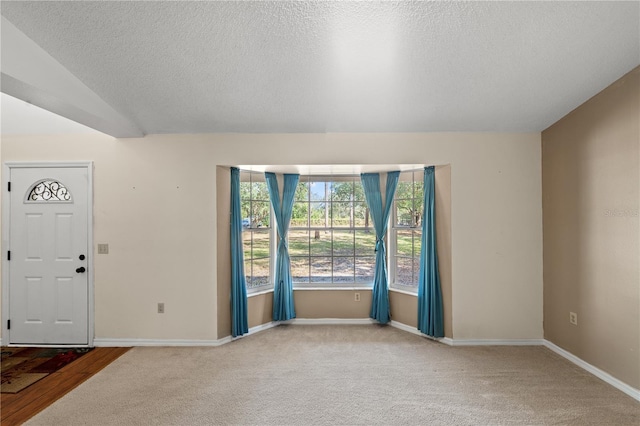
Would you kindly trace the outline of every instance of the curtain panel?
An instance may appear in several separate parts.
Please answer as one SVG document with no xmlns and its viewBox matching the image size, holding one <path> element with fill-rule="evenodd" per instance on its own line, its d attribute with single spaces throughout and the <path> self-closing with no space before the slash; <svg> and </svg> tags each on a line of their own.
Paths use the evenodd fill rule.
<svg viewBox="0 0 640 426">
<path fill-rule="evenodd" d="M 238 168 L 231 168 L 231 278 L 231 295 L 232 335 L 234 337 L 240 336 L 248 332 L 247 294 L 246 285 L 246 279 L 244 271 L 243 246 L 242 235 L 242 219 L 240 193 L 240 173 Z"/>
<path fill-rule="evenodd" d="M 424 192 L 423 215 L 419 281 L 418 286 L 418 329 L 423 333 L 433 337 L 444 337 L 443 307 L 436 242 L 435 207 L 435 170 L 432 166 L 424 168 Z"/>
<path fill-rule="evenodd" d="M 380 178 L 378 173 L 365 173 L 361 174 L 361 179 L 365 194 L 366 201 L 370 211 L 373 222 L 376 235 L 375 256 L 375 265 L 373 289 L 372 294 L 372 304 L 370 312 L 370 317 L 383 324 L 388 323 L 390 319 L 389 299 L 388 290 L 388 274 L 386 264 L 386 249 L 384 241 L 384 236 L 387 228 L 389 216 L 393 202 L 393 200 L 399 177 L 400 171 L 393 171 L 387 173 L 385 196 L 384 205 L 380 188 Z"/>
<path fill-rule="evenodd" d="M 284 183 L 282 201 L 281 201 L 278 187 L 277 178 L 274 173 L 266 172 L 265 175 L 270 198 L 271 204 L 275 213 L 278 236 L 279 237 L 274 282 L 273 321 L 285 321 L 296 317 L 293 296 L 293 289 L 290 264 L 290 259 L 287 244 L 287 235 L 292 214 L 293 208 L 294 196 L 299 178 L 299 174 L 284 174 Z"/>
</svg>

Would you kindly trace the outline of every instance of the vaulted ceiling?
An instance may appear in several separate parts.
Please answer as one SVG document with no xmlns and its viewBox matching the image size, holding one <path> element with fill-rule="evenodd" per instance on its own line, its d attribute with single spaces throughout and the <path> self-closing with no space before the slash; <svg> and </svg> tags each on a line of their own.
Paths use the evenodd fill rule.
<svg viewBox="0 0 640 426">
<path fill-rule="evenodd" d="M 640 63 L 640 2 L 435 2 L 221 1 L 133 2 L 2 1 L 2 91 L 119 138 L 158 133 L 265 132 L 381 132 L 506 131 L 535 133 L 546 128 Z"/>
</svg>

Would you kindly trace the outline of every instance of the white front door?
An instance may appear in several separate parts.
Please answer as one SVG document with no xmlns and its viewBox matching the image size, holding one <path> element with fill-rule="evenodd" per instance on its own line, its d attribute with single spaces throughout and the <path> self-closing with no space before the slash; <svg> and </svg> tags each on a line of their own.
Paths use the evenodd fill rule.
<svg viewBox="0 0 640 426">
<path fill-rule="evenodd" d="M 89 283 L 88 258 L 90 254 L 88 241 L 89 201 L 89 167 L 10 167 L 10 211 L 9 242 L 10 258 L 8 262 L 9 272 L 9 295 L 8 331 L 10 344 L 39 344 L 64 345 L 71 344 L 84 345 L 89 344 Z"/>
</svg>

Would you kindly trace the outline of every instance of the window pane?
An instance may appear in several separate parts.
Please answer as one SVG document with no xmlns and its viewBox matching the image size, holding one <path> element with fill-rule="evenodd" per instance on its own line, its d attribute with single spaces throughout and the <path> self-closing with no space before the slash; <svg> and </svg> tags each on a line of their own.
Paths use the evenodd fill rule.
<svg viewBox="0 0 640 426">
<path fill-rule="evenodd" d="M 251 250 L 252 236 L 252 232 L 248 231 L 243 231 L 242 233 L 243 249 L 243 257 L 245 261 L 252 259 Z M 248 270 L 245 265 L 245 272 L 246 274 L 250 274 L 250 269 Z"/>
<path fill-rule="evenodd" d="M 374 255 L 376 238 L 375 237 L 375 233 L 372 229 L 370 232 L 364 231 L 355 231 L 355 256 L 370 256 Z"/>
<path fill-rule="evenodd" d="M 354 257 L 333 257 L 333 283 L 352 283 L 354 280 Z"/>
<path fill-rule="evenodd" d="M 252 288 L 271 285 L 269 277 L 270 273 L 270 258 L 255 260 L 253 262 L 252 278 L 250 284 L 248 281 L 247 284 L 248 288 Z"/>
<path fill-rule="evenodd" d="M 420 265 L 420 258 L 418 257 L 414 257 L 413 260 L 413 274 L 412 285 L 416 286 L 417 287 L 419 279 Z"/>
<path fill-rule="evenodd" d="M 422 200 L 423 198 L 423 184 L 424 172 L 422 171 L 416 171 L 418 172 L 414 172 L 414 198 Z"/>
<path fill-rule="evenodd" d="M 413 280 L 413 258 L 396 257 L 396 272 L 395 283 L 405 285 L 412 284 Z"/>
<path fill-rule="evenodd" d="M 270 211 L 270 203 L 267 201 L 252 201 L 252 216 L 250 226 L 252 228 L 269 227 Z"/>
<path fill-rule="evenodd" d="M 310 182 L 309 186 L 310 190 L 310 201 L 323 201 L 327 199 L 327 195 L 326 191 L 328 191 L 328 182 Z"/>
<path fill-rule="evenodd" d="M 309 183 L 305 181 L 304 182 L 301 178 L 296 187 L 296 191 L 294 197 L 294 201 L 297 202 L 308 201 L 309 199 Z"/>
<path fill-rule="evenodd" d="M 412 200 L 398 200 L 394 202 L 396 215 L 396 226 L 406 227 L 413 226 L 414 221 L 413 212 L 413 204 Z"/>
<path fill-rule="evenodd" d="M 311 213 L 310 211 L 310 226 L 315 227 L 329 227 L 330 223 L 329 213 L 326 207 L 325 203 L 314 202 L 310 204 Z"/>
<path fill-rule="evenodd" d="M 363 282 L 372 283 L 374 278 L 375 262 L 375 256 L 370 256 L 368 257 L 359 257 L 355 259 L 356 263 L 355 267 L 356 279 L 357 282 Z"/>
<path fill-rule="evenodd" d="M 310 281 L 320 283 L 327 283 L 331 282 L 332 265 L 332 261 L 331 257 L 311 257 L 311 272 Z"/>
<path fill-rule="evenodd" d="M 405 199 L 409 199 L 409 200 L 413 198 L 413 183 L 410 181 L 400 181 L 397 186 L 394 198 L 398 200 Z M 404 173 L 400 175 L 405 175 Z"/>
<path fill-rule="evenodd" d="M 270 275 L 271 247 L 269 226 L 271 210 L 267 187 L 263 173 L 241 172 L 240 193 L 241 203 L 242 237 L 245 274 L 248 289 L 272 286 Z"/>
<path fill-rule="evenodd" d="M 353 181 L 348 181 L 346 182 L 331 182 L 331 200 L 336 201 L 345 202 L 349 202 L 352 200 L 353 190 Z"/>
<path fill-rule="evenodd" d="M 249 200 L 244 200 L 243 198 L 241 204 L 242 226 L 244 228 L 249 228 L 250 226 L 250 214 L 251 204 Z"/>
<path fill-rule="evenodd" d="M 301 227 L 308 227 L 309 204 L 305 202 L 298 202 L 294 201 L 292 212 L 292 217 L 290 223 L 290 228 Z"/>
<path fill-rule="evenodd" d="M 332 252 L 332 246 L 331 242 L 332 236 L 332 232 L 329 230 L 313 230 L 311 236 L 310 252 L 312 256 L 331 256 Z"/>
<path fill-rule="evenodd" d="M 421 238 L 422 234 L 421 230 L 415 230 L 414 233 L 414 239 L 413 243 L 414 251 L 414 257 L 415 257 L 419 258 L 421 253 Z"/>
<path fill-rule="evenodd" d="M 354 235 L 352 231 L 333 231 L 333 256 L 354 256 Z"/>
<path fill-rule="evenodd" d="M 362 201 L 362 202 L 366 201 L 364 193 L 364 191 L 360 178 L 356 178 L 358 179 L 354 182 L 354 200 L 357 201 Z"/>
<path fill-rule="evenodd" d="M 351 217 L 353 210 L 353 204 L 349 202 L 333 202 L 332 205 L 332 227 L 351 227 Z"/>
<path fill-rule="evenodd" d="M 309 256 L 309 230 L 291 230 L 288 234 L 289 248 L 289 252 L 290 256 Z"/>
<path fill-rule="evenodd" d="M 309 257 L 291 257 L 291 268 L 292 278 L 293 282 L 309 282 Z"/>
<path fill-rule="evenodd" d="M 371 219 L 367 205 L 364 202 L 354 203 L 354 227 L 369 227 L 373 228 L 373 223 Z"/>
<path fill-rule="evenodd" d="M 413 255 L 413 240 L 412 236 L 413 232 L 412 230 L 397 230 L 396 233 L 396 254 L 409 257 Z"/>
<path fill-rule="evenodd" d="M 252 270 L 252 260 L 245 257 L 244 260 L 244 269 L 245 277 L 247 288 L 251 288 Z"/>
<path fill-rule="evenodd" d="M 266 182 L 255 182 L 255 176 L 253 179 L 254 181 L 251 186 L 251 198 L 254 200 L 269 201 L 269 195 Z"/>
<path fill-rule="evenodd" d="M 262 230 L 260 231 L 251 231 L 253 234 L 253 258 L 266 258 L 270 256 L 270 245 L 269 230 Z"/>
<path fill-rule="evenodd" d="M 412 225 L 419 229 L 422 225 L 422 217 L 423 213 L 422 206 L 422 200 L 420 200 L 416 199 L 415 201 L 414 199 L 414 208 L 413 212 L 414 216 L 414 225 Z"/>
</svg>

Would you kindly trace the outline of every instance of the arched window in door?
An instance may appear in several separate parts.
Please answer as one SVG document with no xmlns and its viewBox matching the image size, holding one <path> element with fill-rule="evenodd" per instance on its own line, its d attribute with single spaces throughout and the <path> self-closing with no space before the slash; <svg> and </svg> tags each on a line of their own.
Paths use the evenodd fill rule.
<svg viewBox="0 0 640 426">
<path fill-rule="evenodd" d="M 52 202 L 72 202 L 72 198 L 71 194 L 65 185 L 56 180 L 50 179 L 43 179 L 33 184 L 27 192 L 25 202 L 29 203 Z"/>
</svg>

